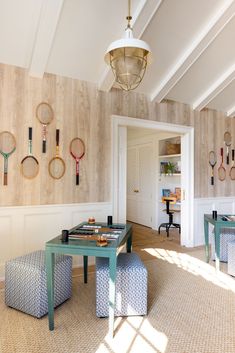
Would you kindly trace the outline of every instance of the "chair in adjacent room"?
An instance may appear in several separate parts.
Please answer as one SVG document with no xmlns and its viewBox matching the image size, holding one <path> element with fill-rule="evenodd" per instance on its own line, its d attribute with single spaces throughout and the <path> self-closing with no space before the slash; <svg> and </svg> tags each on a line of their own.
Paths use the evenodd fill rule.
<svg viewBox="0 0 235 353">
<path fill-rule="evenodd" d="M 180 234 L 181 228 L 180 224 L 176 223 L 174 223 L 173 216 L 176 211 L 177 210 L 170 209 L 170 205 L 172 205 L 176 203 L 176 198 L 174 197 L 162 197 L 162 202 L 166 204 L 166 209 L 164 210 L 169 217 L 169 219 L 167 223 L 161 223 L 158 229 L 158 233 L 160 234 L 160 231 L 162 227 L 164 227 L 167 233 L 167 237 L 169 237 L 169 232 L 170 228 L 178 228 Z"/>
</svg>

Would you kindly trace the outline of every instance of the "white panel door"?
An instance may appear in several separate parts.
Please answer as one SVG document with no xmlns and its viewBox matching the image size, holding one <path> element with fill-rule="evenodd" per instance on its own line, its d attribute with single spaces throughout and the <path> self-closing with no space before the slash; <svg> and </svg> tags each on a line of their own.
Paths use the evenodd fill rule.
<svg viewBox="0 0 235 353">
<path fill-rule="evenodd" d="M 127 219 L 130 221 L 147 226 L 152 227 L 153 196 L 153 172 L 154 168 L 153 149 L 153 143 L 146 143 L 134 146 L 128 147 L 127 154 Z"/>
</svg>

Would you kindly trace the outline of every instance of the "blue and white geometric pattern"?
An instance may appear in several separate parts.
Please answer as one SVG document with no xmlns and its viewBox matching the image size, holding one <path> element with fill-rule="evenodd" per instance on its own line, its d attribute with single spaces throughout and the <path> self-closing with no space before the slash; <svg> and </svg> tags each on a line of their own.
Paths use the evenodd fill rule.
<svg viewBox="0 0 235 353">
<path fill-rule="evenodd" d="M 13 259 L 6 262 L 5 269 L 5 301 L 6 305 L 36 317 L 39 318 L 48 313 L 47 287 L 46 280 L 45 255 L 45 251 L 39 250 Z M 55 262 L 54 279 L 55 307 L 59 305 L 72 296 L 72 256 L 55 254 Z"/>
<path fill-rule="evenodd" d="M 233 241 L 228 243 L 228 262 L 227 271 L 229 275 L 235 276 L 235 241 Z"/>
<path fill-rule="evenodd" d="M 147 315 L 147 270 L 138 255 L 134 253 L 119 253 L 117 260 L 116 289 L 116 299 L 115 316 Z M 109 298 L 109 260 L 106 258 L 97 257 L 96 260 L 96 313 L 97 317 L 106 317 L 110 314 L 108 312 L 109 304 L 108 306 Z"/>
<path fill-rule="evenodd" d="M 228 242 L 233 241 L 235 241 L 235 228 L 221 228 L 220 239 L 220 261 L 225 262 L 229 261 L 228 260 Z M 215 247 L 214 234 L 215 233 L 211 234 L 209 240 L 211 244 L 211 260 L 215 260 Z"/>
</svg>

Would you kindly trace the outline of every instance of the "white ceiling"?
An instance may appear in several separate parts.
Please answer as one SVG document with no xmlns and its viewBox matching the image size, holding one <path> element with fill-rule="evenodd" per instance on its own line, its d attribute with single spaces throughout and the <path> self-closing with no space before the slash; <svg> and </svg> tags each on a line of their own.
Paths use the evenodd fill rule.
<svg viewBox="0 0 235 353">
<path fill-rule="evenodd" d="M 229 116 L 235 116 L 235 47 L 234 43 L 235 31 L 235 0 L 132 0 L 132 11 L 134 36 L 145 40 L 151 47 L 153 54 L 153 63 L 149 66 L 143 81 L 137 90 L 148 95 L 151 101 L 161 102 L 164 98 L 190 104 L 193 109 L 201 110 L 206 107 L 225 112 Z M 100 90 L 108 91 L 114 84 L 112 74 L 104 62 L 104 53 L 111 42 L 122 37 L 126 26 L 127 0 L 0 0 L 0 62 L 26 68 L 30 75 L 41 77 L 46 72 L 96 83 Z"/>
</svg>

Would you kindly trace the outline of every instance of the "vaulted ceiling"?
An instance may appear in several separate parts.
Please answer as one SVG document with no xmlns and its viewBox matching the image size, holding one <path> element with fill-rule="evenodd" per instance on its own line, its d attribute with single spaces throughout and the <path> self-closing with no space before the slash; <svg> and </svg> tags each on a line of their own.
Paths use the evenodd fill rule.
<svg viewBox="0 0 235 353">
<path fill-rule="evenodd" d="M 164 98 L 190 104 L 193 109 L 201 110 L 206 107 L 225 112 L 229 116 L 235 116 L 235 47 L 234 43 L 235 33 L 235 0 L 132 0 L 131 7 L 132 21 L 134 36 L 143 39 L 150 45 L 153 55 L 153 61 L 137 91 L 148 95 L 151 101 L 161 102 Z M 122 37 L 126 26 L 127 0 L 0 0 L 0 62 L 26 68 L 30 75 L 40 77 L 46 72 L 96 83 L 98 88 L 106 91 L 110 90 L 114 83 L 112 73 L 103 60 L 106 49 L 111 42 Z"/>
</svg>

